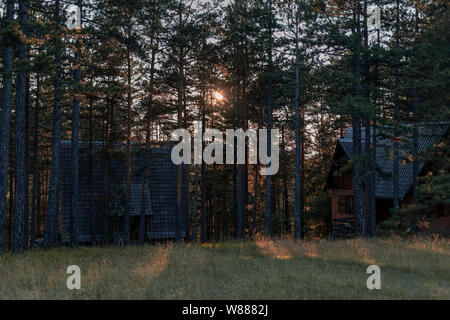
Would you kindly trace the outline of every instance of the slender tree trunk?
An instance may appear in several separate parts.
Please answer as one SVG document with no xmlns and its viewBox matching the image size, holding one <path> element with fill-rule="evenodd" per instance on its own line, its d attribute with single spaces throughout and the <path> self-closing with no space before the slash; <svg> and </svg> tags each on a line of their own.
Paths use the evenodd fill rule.
<svg viewBox="0 0 450 320">
<path fill-rule="evenodd" d="M 185 165 L 185 207 L 185 240 L 186 242 L 190 242 L 192 241 L 191 232 L 190 209 L 190 165 Z"/>
<path fill-rule="evenodd" d="M 271 140 L 272 118 L 272 63 L 273 65 L 272 56 L 272 0 L 269 0 L 269 8 L 270 12 L 269 19 L 269 35 L 268 58 L 268 96 L 267 119 L 267 149 L 268 157 L 271 157 Z M 265 214 L 264 227 L 265 237 L 270 238 L 271 222 L 272 200 L 272 195 L 271 176 L 267 174 L 266 179 L 266 197 Z"/>
<path fill-rule="evenodd" d="M 371 199 L 373 194 L 372 190 L 374 186 L 371 179 L 373 159 L 371 150 L 372 146 L 371 125 L 371 112 L 365 112 L 364 114 L 365 140 L 365 150 L 364 154 L 365 158 L 365 172 L 364 176 L 365 194 L 364 201 L 365 215 L 367 218 L 368 235 L 372 237 L 375 232 L 375 226 L 372 217 L 376 212 L 372 212 Z M 367 20 L 368 20 L 367 13 L 367 0 L 363 0 L 363 32 L 365 53 L 364 54 L 364 73 L 363 77 L 364 81 L 364 95 L 369 106 L 370 103 L 370 63 L 368 51 L 369 47 L 368 40 L 369 40 Z"/>
<path fill-rule="evenodd" d="M 377 144 L 377 130 L 378 98 L 378 69 L 379 57 L 378 57 L 380 46 L 380 31 L 381 30 L 377 29 L 377 41 L 378 45 L 377 52 L 375 68 L 375 77 L 374 81 L 375 85 L 375 89 L 373 105 L 374 108 L 372 118 L 373 118 L 372 133 L 372 140 L 373 140 L 370 159 L 371 163 L 370 178 L 370 182 L 372 187 L 370 191 L 371 192 L 369 205 L 371 208 L 371 216 L 369 216 L 369 234 L 372 238 L 376 236 L 376 221 L 377 217 L 376 204 L 376 170 L 377 162 L 376 164 Z"/>
<path fill-rule="evenodd" d="M 395 132 L 394 142 L 394 156 L 393 179 L 393 214 L 399 209 L 399 171 L 400 161 L 399 148 L 397 138 L 397 133 Z M 399 79 L 398 68 L 399 60 L 396 56 L 395 61 L 395 68 L 394 72 L 395 80 L 394 105 L 394 111 L 395 131 L 397 131 L 397 129 L 399 118 Z M 396 22 L 395 43 L 395 47 L 397 51 L 399 48 L 400 16 L 400 0 L 396 0 Z M 394 54 L 398 55 L 398 51 Z"/>
<path fill-rule="evenodd" d="M 290 234 L 291 230 L 290 229 L 291 222 L 290 221 L 289 200 L 288 191 L 288 166 L 286 156 L 285 132 L 285 128 L 283 125 L 282 130 L 282 150 L 281 150 L 283 158 L 282 164 L 283 166 L 283 200 L 284 222 L 284 231 L 286 234 Z"/>
<path fill-rule="evenodd" d="M 18 50 L 19 60 L 22 65 L 19 68 L 16 83 L 16 108 L 15 112 L 16 116 L 15 135 L 15 153 L 14 170 L 15 180 L 14 225 L 13 248 L 13 252 L 22 252 L 24 249 L 24 229 L 23 225 L 25 217 L 25 201 L 27 184 L 25 184 L 26 166 L 26 156 L 25 152 L 26 136 L 26 86 L 26 73 L 24 64 L 26 63 L 27 47 L 24 39 L 21 39 L 18 46 Z M 26 31 L 25 29 L 28 1 L 20 1 L 18 17 L 20 26 L 22 32 L 22 36 L 25 36 Z"/>
<path fill-rule="evenodd" d="M 206 167 L 204 163 L 202 161 L 201 168 L 201 243 L 207 242 L 206 241 L 206 191 L 207 193 L 206 186 Z M 202 108 L 203 106 L 202 115 L 202 137 L 204 134 L 204 130 L 206 125 L 205 108 L 205 103 L 203 103 Z M 202 142 L 202 150 L 204 150 L 204 142 Z"/>
<path fill-rule="evenodd" d="M 302 229 L 301 220 L 303 204 L 302 181 L 303 168 L 302 153 L 302 142 L 300 112 L 299 100 L 300 98 L 300 78 L 299 45 L 299 23 L 296 17 L 295 36 L 296 75 L 295 98 L 295 145 L 296 155 L 295 178 L 295 194 L 294 217 L 294 239 L 301 239 L 302 235 Z"/>
<path fill-rule="evenodd" d="M 179 128 L 183 128 L 183 100 L 184 78 L 184 64 L 185 54 L 182 46 L 181 48 L 180 46 L 178 54 L 178 78 L 177 115 L 177 122 Z M 176 174 L 176 206 L 175 229 L 175 238 L 177 243 L 181 243 L 181 228 L 182 206 L 182 164 L 177 165 Z M 180 5 L 178 9 L 178 20 L 180 28 L 183 28 L 183 6 L 180 1 Z"/>
<path fill-rule="evenodd" d="M 126 150 L 126 208 L 124 214 L 124 231 L 125 245 L 128 245 L 130 240 L 130 213 L 131 203 L 130 205 L 131 197 L 131 173 L 132 169 L 131 166 L 131 141 L 132 119 L 131 109 L 132 107 L 132 79 L 131 51 L 130 44 L 127 44 L 127 106 L 127 127 Z"/>
<path fill-rule="evenodd" d="M 9 175 L 10 176 L 9 187 L 10 192 L 9 207 L 9 216 L 7 228 L 7 234 L 8 246 L 11 250 L 12 248 L 12 236 L 13 232 L 12 230 L 14 210 L 14 191 L 13 193 L 14 187 L 14 182 L 13 165 L 13 161 L 12 156 L 9 162 L 11 169 L 11 171 Z"/>
<path fill-rule="evenodd" d="M 366 236 L 365 227 L 366 226 L 364 214 L 363 188 L 360 156 L 361 154 L 361 112 L 357 106 L 358 110 L 354 110 L 353 121 L 353 159 L 354 163 L 353 170 L 353 187 L 354 195 L 355 217 L 355 234 L 365 237 Z M 356 23 L 356 30 L 354 60 L 355 93 L 355 97 L 359 97 L 361 94 L 361 77 L 360 64 L 361 60 L 360 56 L 361 40 L 361 28 L 360 24 L 361 6 L 360 1 L 358 0 L 357 6 Z"/>
<path fill-rule="evenodd" d="M 182 165 L 177 165 L 176 172 L 176 206 L 175 229 L 175 238 L 177 243 L 181 243 L 181 225 L 182 203 Z M 182 115 L 182 90 L 180 85 L 178 96 L 178 125 L 180 129 L 183 126 Z"/>
<path fill-rule="evenodd" d="M 419 94 L 417 84 L 414 88 L 414 97 L 413 120 L 414 121 L 413 128 L 413 184 L 412 188 L 413 192 L 413 202 L 416 207 L 419 205 L 418 183 L 419 167 L 418 154 L 419 132 Z M 415 27 L 416 37 L 418 37 L 419 31 L 419 22 L 418 9 L 416 5 L 415 12 Z M 415 211 L 411 228 L 413 232 L 417 232 L 417 228 L 418 212 Z"/>
<path fill-rule="evenodd" d="M 197 237 L 197 212 L 198 194 L 198 190 L 199 170 L 199 166 L 197 163 L 195 166 L 194 191 L 193 208 L 193 220 L 192 225 L 193 223 L 192 229 L 193 227 L 192 236 L 192 241 L 196 243 Z"/>
<path fill-rule="evenodd" d="M 42 203 L 41 190 L 42 170 L 43 169 L 38 168 L 37 181 L 37 190 L 36 209 L 35 228 L 35 239 L 37 235 L 40 235 L 42 217 L 41 204 Z"/>
<path fill-rule="evenodd" d="M 146 192 L 150 192 L 147 181 L 148 177 L 148 168 L 149 164 L 148 157 L 148 153 L 150 152 L 151 144 L 151 114 L 153 107 L 153 96 L 154 84 L 155 66 L 156 54 L 158 47 L 158 43 L 154 47 L 155 36 L 156 35 L 152 34 L 151 41 L 152 51 L 151 60 L 150 81 L 149 96 L 150 100 L 148 108 L 146 114 L 146 143 L 144 155 L 144 173 L 142 190 L 141 207 L 141 212 L 139 226 L 139 244 L 143 244 L 145 240 L 146 218 L 146 214 L 145 210 L 146 206 Z"/>
<path fill-rule="evenodd" d="M 413 187 L 412 185 L 413 191 L 413 202 L 416 207 L 419 205 L 418 182 L 419 166 L 419 162 L 417 158 L 418 154 L 418 150 L 419 132 L 418 133 L 419 125 L 419 98 L 418 89 L 416 86 L 414 89 L 414 108 L 413 141 Z M 415 210 L 412 225 L 412 231 L 415 232 L 417 231 L 417 226 L 418 214 Z"/>
<path fill-rule="evenodd" d="M 12 95 L 12 78 L 13 56 L 13 45 L 11 36 L 7 32 L 5 39 L 3 54 L 3 70 L 2 107 L 1 117 L 0 138 L 0 254 L 5 250 L 6 227 L 7 201 L 6 197 L 8 186 L 8 168 L 10 133 L 11 105 Z M 11 28 L 14 17 L 14 0 L 8 0 L 6 4 L 6 14 L 5 18 L 6 28 Z"/>
<path fill-rule="evenodd" d="M 217 242 L 219 241 L 219 225 L 217 208 L 218 204 L 217 199 L 217 187 L 216 170 L 216 166 L 217 165 L 213 164 L 213 184 L 212 188 L 213 198 L 213 227 L 214 241 Z"/>
<path fill-rule="evenodd" d="M 144 244 L 145 240 L 145 223 L 146 217 L 147 197 L 146 198 L 147 190 L 147 182 L 146 175 L 148 174 L 146 169 L 144 169 L 144 174 L 142 187 L 141 194 L 141 205 L 140 216 L 139 227 L 138 244 L 140 245 Z M 146 164 L 145 158 L 148 156 L 146 155 L 149 150 L 145 149 L 144 152 L 144 166 L 146 166 L 147 162 Z"/>
<path fill-rule="evenodd" d="M 76 36 L 75 57 L 74 82 L 73 86 L 74 92 L 72 116 L 72 139 L 71 143 L 72 163 L 72 188 L 71 211 L 71 225 L 70 240 L 72 248 L 77 248 L 79 244 L 78 215 L 79 217 L 79 124 L 80 110 L 79 89 L 81 78 L 81 69 L 80 65 L 81 51 L 81 36 L 78 32 Z M 78 8 L 82 17 L 82 0 L 78 0 Z M 79 24 L 83 24 L 81 20 Z"/>
<path fill-rule="evenodd" d="M 30 159 L 29 154 L 30 154 L 29 145 L 29 120 L 30 98 L 30 74 L 28 71 L 26 74 L 26 88 L 25 111 L 25 159 L 24 163 L 25 167 L 24 184 L 25 188 L 24 207 L 23 229 L 23 244 L 25 250 L 29 247 L 30 225 L 29 197 L 29 163 Z M 29 46 L 27 49 L 27 56 L 29 56 Z"/>
<path fill-rule="evenodd" d="M 43 177 L 42 186 L 42 190 L 44 190 L 44 192 L 42 192 L 42 209 L 40 215 L 39 215 L 37 220 L 37 224 L 39 228 L 43 225 L 45 226 L 46 216 L 48 204 L 48 200 L 49 180 L 49 175 L 50 169 L 49 171 L 49 166 L 46 166 L 45 172 L 42 172 Z M 48 150 L 46 155 L 48 159 L 50 156 Z M 40 193 L 40 189 L 38 193 L 39 195 Z"/>
<path fill-rule="evenodd" d="M 237 180 L 238 184 L 237 197 L 237 216 L 236 233 L 237 239 L 241 239 L 240 240 L 244 238 L 243 229 L 243 213 L 244 207 L 243 209 L 244 202 L 243 198 L 244 194 L 243 173 L 243 165 L 238 163 L 237 167 L 238 173 Z"/>
<path fill-rule="evenodd" d="M 89 209 L 91 241 L 93 246 L 95 246 L 97 238 L 96 223 L 96 214 L 94 208 L 94 159 L 93 151 L 94 153 L 93 146 L 93 97 L 94 96 L 90 95 L 89 100 L 89 144 L 88 148 L 89 158 L 88 157 L 89 167 Z"/>
<path fill-rule="evenodd" d="M 190 225 L 190 164 L 183 164 L 183 169 L 184 175 L 182 178 L 182 182 L 184 185 L 184 191 L 185 193 L 183 198 L 184 212 L 184 217 L 185 227 L 184 225 L 185 235 L 184 240 L 187 242 L 191 242 Z M 183 91 L 183 128 L 188 128 L 188 115 L 187 106 L 186 91 L 186 87 L 185 78 L 183 72 L 183 81 L 182 85 Z M 180 234 L 181 232 L 181 211 L 180 213 Z"/>
<path fill-rule="evenodd" d="M 193 212 L 193 224 L 192 229 L 193 227 L 192 236 L 192 241 L 195 242 L 197 241 L 197 212 L 198 194 L 199 174 L 199 164 L 196 164 L 195 167 L 194 187 Z M 198 121 L 200 121 L 202 113 L 203 108 L 201 106 L 199 109 L 198 117 Z M 203 131 L 202 134 L 203 136 Z"/>
<path fill-rule="evenodd" d="M 256 231 L 256 222 L 258 202 L 259 178 L 259 166 L 255 164 L 255 173 L 254 192 L 254 197 L 252 215 L 251 234 L 251 238 L 254 239 Z"/>
<path fill-rule="evenodd" d="M 54 84 L 54 99 L 53 122 L 52 160 L 51 165 L 50 183 L 49 196 L 47 208 L 47 215 L 43 245 L 47 249 L 56 245 L 58 240 L 58 230 L 59 196 L 60 164 L 60 146 L 61 124 L 61 90 L 62 82 L 61 59 L 61 43 L 59 38 L 55 38 L 55 45 L 56 49 L 55 58 L 56 72 Z M 59 31 L 60 25 L 60 1 L 56 0 L 55 7 L 55 18 L 56 26 Z"/>
<path fill-rule="evenodd" d="M 31 248 L 35 242 L 36 232 L 36 222 L 37 210 L 39 199 L 39 195 L 38 191 L 39 187 L 39 157 L 38 152 L 39 138 L 38 134 L 39 130 L 39 115 L 40 93 L 40 76 L 38 73 L 36 76 L 36 96 L 34 114 L 34 119 L 33 152 L 33 180 L 32 201 L 31 224 Z"/>
<path fill-rule="evenodd" d="M 244 239 L 245 236 L 244 231 L 245 225 L 244 221 L 246 220 L 246 216 L 247 197 L 248 189 L 247 168 L 246 164 L 238 164 L 238 178 L 237 211 L 237 222 L 236 226 L 237 230 L 236 234 L 238 239 Z M 246 70 L 247 66 L 244 66 L 243 70 L 242 81 L 242 94 L 241 117 L 241 125 L 243 130 L 246 130 L 247 126 L 247 100 L 246 102 L 247 91 Z M 247 160 L 247 150 L 246 141 L 244 141 L 245 145 L 245 160 Z M 246 58 L 245 51 L 246 51 L 244 47 L 244 58 Z"/>
</svg>

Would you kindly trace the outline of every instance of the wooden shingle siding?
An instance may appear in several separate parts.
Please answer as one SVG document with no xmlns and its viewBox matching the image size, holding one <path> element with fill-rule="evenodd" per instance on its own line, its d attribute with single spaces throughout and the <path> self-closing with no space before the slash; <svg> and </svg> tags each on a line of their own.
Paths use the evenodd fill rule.
<svg viewBox="0 0 450 320">
<path fill-rule="evenodd" d="M 145 208 L 148 238 L 157 239 L 171 238 L 175 237 L 176 199 L 176 167 L 172 162 L 170 156 L 171 148 L 167 147 L 151 149 L 148 153 L 147 182 Z M 115 144 L 106 154 L 104 144 L 100 142 L 93 142 L 93 210 L 96 216 L 96 233 L 97 241 L 102 240 L 107 232 L 110 216 L 123 217 L 125 188 L 125 144 Z M 89 160 L 88 143 L 80 142 L 79 219 L 79 235 L 80 241 L 91 241 L 90 220 L 90 209 Z M 62 237 L 64 241 L 68 241 L 70 232 L 70 217 L 72 185 L 71 180 L 71 141 L 62 141 L 61 146 L 61 185 Z M 139 147 L 133 146 L 129 216 L 137 216 L 141 214 L 142 193 L 144 169 L 144 153 Z M 185 222 L 184 207 L 182 207 L 182 221 L 181 230 L 184 237 Z M 105 180 L 105 172 L 108 167 L 108 180 Z M 184 184 L 181 191 L 185 192 Z M 109 200 L 104 199 L 107 194 Z"/>
</svg>

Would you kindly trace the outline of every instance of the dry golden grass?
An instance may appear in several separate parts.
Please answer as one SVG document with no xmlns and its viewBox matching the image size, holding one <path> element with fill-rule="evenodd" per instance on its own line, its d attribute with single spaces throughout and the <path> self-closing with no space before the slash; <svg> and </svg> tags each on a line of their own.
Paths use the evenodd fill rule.
<svg viewBox="0 0 450 320">
<path fill-rule="evenodd" d="M 166 245 L 119 248 L 105 247 L 72 249 L 62 248 L 49 251 L 35 250 L 19 255 L 6 254 L 0 257 L 0 299 L 450 299 L 450 242 L 445 239 L 393 239 L 295 242 L 288 238 L 269 241 L 262 240 L 242 242 L 232 241 L 215 244 L 175 246 Z M 366 267 L 371 264 L 379 264 L 382 274 L 382 290 L 367 290 L 366 285 Z M 70 291 L 66 287 L 66 268 L 70 265 L 79 265 L 82 273 L 82 289 Z"/>
</svg>

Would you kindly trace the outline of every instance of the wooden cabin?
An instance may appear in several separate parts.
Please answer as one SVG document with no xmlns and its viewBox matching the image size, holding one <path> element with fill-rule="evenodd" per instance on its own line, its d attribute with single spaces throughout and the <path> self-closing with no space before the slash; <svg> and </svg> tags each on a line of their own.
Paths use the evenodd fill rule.
<svg viewBox="0 0 450 320">
<path fill-rule="evenodd" d="M 123 235 L 124 213 L 127 208 L 125 204 L 125 158 L 126 144 L 109 145 L 108 152 L 103 142 L 92 142 L 92 158 L 89 157 L 89 143 L 80 142 L 79 155 L 79 215 L 78 219 L 79 237 L 80 242 L 92 242 L 91 223 L 93 216 L 95 220 L 96 241 L 113 241 Z M 144 188 L 144 154 L 141 147 L 133 145 L 132 150 L 132 168 L 130 194 L 130 200 L 128 210 L 130 218 L 130 241 L 138 240 L 139 221 L 142 211 L 145 216 L 146 240 L 175 238 L 176 208 L 176 167 L 171 160 L 171 147 L 165 147 L 153 148 L 147 152 L 147 171 L 146 188 Z M 60 146 L 61 168 L 61 235 L 64 242 L 69 241 L 72 185 L 71 170 L 71 141 L 62 141 Z M 185 236 L 186 206 L 182 202 L 182 221 L 181 228 L 183 237 Z M 185 183 L 182 183 L 182 193 L 185 194 Z M 91 170 L 90 161 L 94 164 Z"/>
<path fill-rule="evenodd" d="M 338 232 L 352 229 L 354 212 L 353 203 L 353 178 L 351 169 L 347 169 L 349 160 L 353 158 L 352 141 L 353 129 L 349 128 L 344 137 L 338 140 L 326 184 L 326 188 L 331 191 L 332 204 L 331 217 L 332 229 Z M 377 224 L 391 216 L 391 210 L 393 206 L 393 178 L 392 174 L 394 165 L 393 154 L 393 141 L 387 137 L 377 133 L 376 147 L 376 220 Z M 407 160 L 412 148 L 412 135 L 405 135 L 399 144 L 399 153 L 401 158 L 399 170 L 399 196 L 401 205 L 406 205 L 412 203 L 413 163 Z M 446 139 L 449 131 L 447 124 L 428 124 L 419 128 L 418 148 L 420 153 L 425 152 L 434 145 Z M 431 230 L 450 230 L 450 211 L 448 205 L 442 205 L 430 212 Z M 427 173 L 430 169 L 430 161 L 419 162 L 419 176 Z M 365 147 L 365 131 L 362 127 L 362 151 Z"/>
</svg>

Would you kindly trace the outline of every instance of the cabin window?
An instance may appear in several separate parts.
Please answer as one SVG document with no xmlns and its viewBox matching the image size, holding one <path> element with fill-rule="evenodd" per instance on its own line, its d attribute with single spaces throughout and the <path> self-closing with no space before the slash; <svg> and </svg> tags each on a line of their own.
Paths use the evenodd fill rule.
<svg viewBox="0 0 450 320">
<path fill-rule="evenodd" d="M 344 195 L 343 196 L 339 196 L 339 200 L 338 209 L 340 214 L 353 214 L 354 210 L 354 200 L 353 202 L 354 196 Z"/>
</svg>

